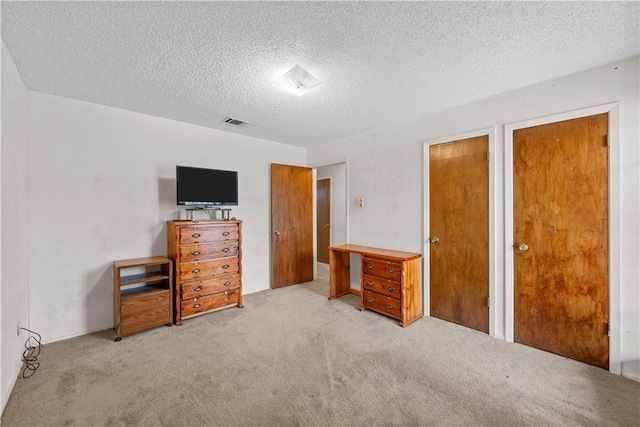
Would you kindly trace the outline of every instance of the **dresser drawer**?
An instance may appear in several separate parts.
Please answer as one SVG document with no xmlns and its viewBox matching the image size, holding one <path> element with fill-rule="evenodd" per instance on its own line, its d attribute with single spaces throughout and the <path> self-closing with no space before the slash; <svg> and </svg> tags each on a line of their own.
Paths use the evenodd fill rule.
<svg viewBox="0 0 640 427">
<path fill-rule="evenodd" d="M 389 297 L 364 290 L 363 293 L 363 304 L 364 308 L 376 311 L 397 319 L 401 319 L 401 314 L 400 301 Z"/>
<path fill-rule="evenodd" d="M 229 240 L 238 240 L 239 236 L 238 225 L 231 225 L 227 226 L 201 227 L 180 227 L 180 245 L 189 244 L 211 242 Z"/>
<path fill-rule="evenodd" d="M 182 282 L 217 275 L 239 273 L 239 264 L 237 256 L 232 258 L 225 258 L 214 260 L 200 262 L 186 263 L 181 263 L 179 266 L 180 275 L 179 280 Z"/>
<path fill-rule="evenodd" d="M 362 270 L 363 274 L 374 276 L 389 280 L 395 281 L 399 283 L 401 282 L 401 264 L 399 263 L 388 261 L 371 258 L 363 257 L 362 262 Z"/>
<path fill-rule="evenodd" d="M 225 242 L 204 244 L 197 244 L 185 246 L 180 246 L 179 250 L 181 262 L 192 262 L 216 258 L 236 256 L 238 255 L 238 241 L 229 241 Z"/>
<path fill-rule="evenodd" d="M 181 298 L 185 300 L 187 299 L 196 298 L 205 295 L 222 292 L 226 290 L 236 289 L 240 287 L 241 280 L 239 274 L 208 279 L 191 281 L 186 283 L 183 283 L 181 287 Z"/>
<path fill-rule="evenodd" d="M 393 298 L 400 299 L 400 290 L 401 286 L 400 283 L 367 275 L 363 275 L 362 288 L 369 291 L 385 295 Z"/>
<path fill-rule="evenodd" d="M 170 301 L 171 295 L 168 289 L 126 296 L 121 299 L 121 303 L 122 335 L 127 335 L 156 326 L 171 323 L 171 303 Z"/>
<path fill-rule="evenodd" d="M 238 304 L 240 300 L 240 289 L 235 289 L 220 293 L 193 299 L 183 300 L 181 304 L 182 312 L 183 317 L 223 307 L 234 304 Z"/>
</svg>

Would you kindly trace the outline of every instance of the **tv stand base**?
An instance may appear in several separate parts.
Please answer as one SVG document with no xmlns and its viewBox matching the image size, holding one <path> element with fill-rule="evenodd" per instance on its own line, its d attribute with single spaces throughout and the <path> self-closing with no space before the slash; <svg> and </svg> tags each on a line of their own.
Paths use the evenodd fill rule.
<svg viewBox="0 0 640 427">
<path fill-rule="evenodd" d="M 194 221 L 194 211 L 206 211 L 209 216 L 212 220 L 230 220 L 230 213 L 231 209 L 227 208 L 216 208 L 198 207 L 190 208 L 186 209 L 187 215 L 187 221 Z"/>
</svg>

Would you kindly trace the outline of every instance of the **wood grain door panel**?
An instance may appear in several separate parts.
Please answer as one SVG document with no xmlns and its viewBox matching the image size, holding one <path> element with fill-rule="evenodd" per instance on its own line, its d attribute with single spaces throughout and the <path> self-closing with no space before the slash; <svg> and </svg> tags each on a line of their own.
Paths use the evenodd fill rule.
<svg viewBox="0 0 640 427">
<path fill-rule="evenodd" d="M 488 281 L 489 271 L 488 190 L 488 135 L 429 146 L 430 236 L 438 241 L 430 244 L 430 311 L 433 316 L 485 332 L 489 332 L 489 315 L 488 304 L 489 288 Z"/>
<path fill-rule="evenodd" d="M 607 334 L 608 310 L 608 152 L 607 145 L 608 117 L 607 113 L 523 129 L 514 131 L 514 287 L 514 341 L 608 369 L 609 343 Z M 519 244 L 527 244 L 526 250 L 518 249 Z"/>
<path fill-rule="evenodd" d="M 331 228 L 331 220 L 330 216 L 331 206 L 331 179 L 321 179 L 316 181 L 317 189 L 316 193 L 317 205 L 317 261 L 329 264 L 329 252 Z"/>
<path fill-rule="evenodd" d="M 271 287 L 276 288 L 306 282 L 313 280 L 313 200 L 312 196 L 313 174 L 311 168 L 277 164 L 271 164 L 271 194 L 272 280 Z"/>
</svg>

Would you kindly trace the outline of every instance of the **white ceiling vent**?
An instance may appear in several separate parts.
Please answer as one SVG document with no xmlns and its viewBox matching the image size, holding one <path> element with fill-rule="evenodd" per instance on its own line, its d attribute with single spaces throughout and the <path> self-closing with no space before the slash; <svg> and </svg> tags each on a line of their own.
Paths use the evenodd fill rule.
<svg viewBox="0 0 640 427">
<path fill-rule="evenodd" d="M 223 122 L 228 124 L 240 127 L 243 126 L 247 125 L 249 123 L 240 120 L 229 117 L 225 119 L 224 118 Z"/>
</svg>

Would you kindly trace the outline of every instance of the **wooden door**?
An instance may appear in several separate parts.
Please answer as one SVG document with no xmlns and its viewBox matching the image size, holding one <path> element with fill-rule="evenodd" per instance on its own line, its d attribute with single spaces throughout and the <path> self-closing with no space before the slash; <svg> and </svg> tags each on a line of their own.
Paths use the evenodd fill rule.
<svg viewBox="0 0 640 427">
<path fill-rule="evenodd" d="M 608 369 L 609 343 L 607 331 L 608 317 L 608 152 L 607 145 L 608 117 L 607 113 L 518 130 L 513 133 L 514 204 L 514 341 Z"/>
<path fill-rule="evenodd" d="M 331 229 L 331 221 L 330 217 L 331 205 L 331 180 L 327 178 L 315 181 L 317 186 L 316 191 L 317 221 L 317 261 L 329 264 L 329 252 Z"/>
<path fill-rule="evenodd" d="M 429 195 L 430 239 L 430 312 L 432 316 L 485 332 L 489 332 L 488 287 L 489 266 L 488 197 L 488 135 L 429 146 Z"/>
<path fill-rule="evenodd" d="M 306 282 L 313 280 L 313 210 L 312 188 L 313 180 L 311 168 L 276 164 L 271 164 L 271 185 L 272 277 L 271 287 L 276 288 Z"/>
</svg>

